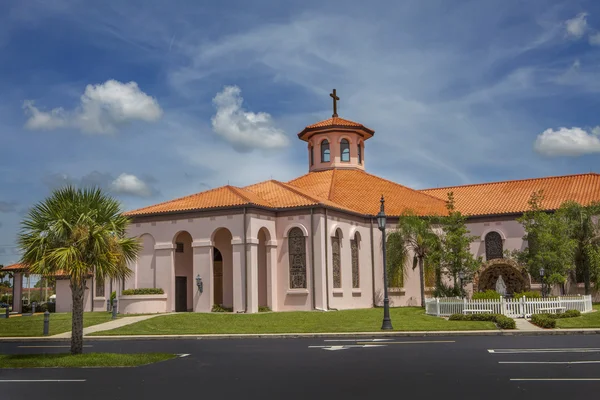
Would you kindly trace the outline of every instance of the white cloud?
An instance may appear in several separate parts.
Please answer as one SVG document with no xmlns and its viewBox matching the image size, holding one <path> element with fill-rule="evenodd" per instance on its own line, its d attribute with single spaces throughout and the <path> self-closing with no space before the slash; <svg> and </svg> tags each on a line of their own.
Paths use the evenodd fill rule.
<svg viewBox="0 0 600 400">
<path fill-rule="evenodd" d="M 549 156 L 577 156 L 594 153 L 600 153 L 600 136 L 597 135 L 600 131 L 600 127 L 594 127 L 590 133 L 581 128 L 577 127 L 569 128 L 562 127 L 557 130 L 549 129 L 546 130 L 538 136 L 534 144 L 534 150 L 541 154 Z"/>
<path fill-rule="evenodd" d="M 30 116 L 25 125 L 26 128 L 36 130 L 50 130 L 67 127 L 72 127 L 87 133 L 111 133 L 116 132 L 117 128 L 135 120 L 150 122 L 156 121 L 162 116 L 163 112 L 156 99 L 141 91 L 136 82 L 123 83 L 115 80 L 109 80 L 102 84 L 87 85 L 79 106 L 72 111 L 66 111 L 62 108 L 56 108 L 48 112 L 39 110 L 32 101 L 25 101 L 23 107 Z"/>
<path fill-rule="evenodd" d="M 111 190 L 115 193 L 122 194 L 126 194 L 143 197 L 148 197 L 152 195 L 152 190 L 149 185 L 134 175 L 122 173 L 111 184 Z"/>
<path fill-rule="evenodd" d="M 255 148 L 266 149 L 274 149 L 286 147 L 289 142 L 283 130 L 276 128 L 269 113 L 262 112 L 256 113 L 244 110 L 242 107 L 243 100 L 240 88 L 236 86 L 227 86 L 213 98 L 213 102 L 217 110 L 216 114 L 212 117 L 212 126 L 214 131 L 232 145 L 237 151 L 248 151 Z"/>
<path fill-rule="evenodd" d="M 576 38 L 581 38 L 584 34 L 587 28 L 587 22 L 586 18 L 588 14 L 586 13 L 580 13 L 575 17 L 566 21 L 565 23 L 566 27 L 566 32 L 567 36 L 570 36 Z"/>
<path fill-rule="evenodd" d="M 589 43 L 592 45 L 596 46 L 600 46 L 600 31 L 589 36 Z"/>
</svg>

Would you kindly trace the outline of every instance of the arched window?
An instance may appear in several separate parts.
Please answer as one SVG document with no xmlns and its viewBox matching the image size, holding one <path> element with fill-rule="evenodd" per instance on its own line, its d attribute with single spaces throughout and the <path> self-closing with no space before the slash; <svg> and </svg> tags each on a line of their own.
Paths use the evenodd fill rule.
<svg viewBox="0 0 600 400">
<path fill-rule="evenodd" d="M 349 162 L 350 160 L 350 147 L 349 143 L 347 139 L 342 139 L 340 143 L 340 147 L 341 161 L 344 162 Z"/>
<path fill-rule="evenodd" d="M 321 142 L 321 162 L 330 162 L 330 152 L 329 143 L 327 139 L 326 139 Z"/>
<path fill-rule="evenodd" d="M 289 231 L 288 238 L 289 266 L 289 273 L 290 279 L 289 284 L 291 289 L 298 289 L 307 288 L 306 269 L 306 246 L 305 237 L 301 229 L 296 226 Z"/>
<path fill-rule="evenodd" d="M 360 164 L 362 164 L 362 151 L 361 144 L 360 142 L 357 146 L 357 150 L 358 162 Z"/>
<path fill-rule="evenodd" d="M 314 148 L 312 145 L 310 148 L 310 164 L 311 166 L 314 165 Z"/>
<path fill-rule="evenodd" d="M 503 258 L 503 244 L 501 235 L 497 232 L 492 231 L 485 235 L 485 242 L 486 260 L 490 260 L 494 259 Z"/>
<path fill-rule="evenodd" d="M 340 231 L 336 230 L 335 236 L 332 239 L 332 246 L 333 268 L 333 288 L 342 288 L 341 277 L 341 267 L 340 244 Z"/>
<path fill-rule="evenodd" d="M 96 292 L 95 296 L 98 297 L 105 297 L 105 286 L 104 279 L 100 278 L 99 277 L 96 281 Z"/>
<path fill-rule="evenodd" d="M 360 236 L 357 231 L 354 236 L 354 239 L 350 240 L 351 247 L 352 269 L 352 276 L 353 288 L 360 288 L 360 284 L 359 261 L 359 246 Z"/>
</svg>

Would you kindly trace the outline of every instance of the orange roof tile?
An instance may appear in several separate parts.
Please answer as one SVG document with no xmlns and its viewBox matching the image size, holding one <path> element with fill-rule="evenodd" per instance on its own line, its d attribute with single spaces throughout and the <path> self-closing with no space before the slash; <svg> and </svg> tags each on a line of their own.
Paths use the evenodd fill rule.
<svg viewBox="0 0 600 400">
<path fill-rule="evenodd" d="M 243 189 L 227 185 L 206 191 L 146 207 L 126 212 L 125 215 L 129 216 L 180 211 L 188 211 L 224 207 L 232 206 L 253 205 L 268 207 L 272 207 L 272 205 L 254 193 Z"/>
<path fill-rule="evenodd" d="M 447 201 L 447 193 L 451 191 L 454 193 L 456 208 L 466 215 L 485 215 L 519 213 L 529 210 L 528 202 L 532 193 L 543 189 L 544 195 L 544 200 L 542 204 L 545 209 L 552 210 L 558 209 L 563 202 L 570 200 L 576 201 L 582 204 L 588 204 L 595 201 L 600 201 L 600 174 L 594 173 L 506 181 L 450 187 L 425 189 L 420 191 Z"/>
<path fill-rule="evenodd" d="M 350 129 L 358 132 L 362 134 L 365 138 L 369 138 L 374 135 L 374 131 L 370 129 L 359 123 L 338 117 L 333 117 L 328 119 L 327 119 L 308 126 L 304 130 L 298 134 L 298 137 L 303 140 L 307 140 L 306 135 L 309 133 L 314 133 L 322 131 L 326 131 L 337 128 L 340 129 Z"/>
<path fill-rule="evenodd" d="M 0 270 L 5 271 L 21 271 L 27 269 L 27 268 L 24 264 L 18 263 L 10 265 L 6 266 L 5 266 Z"/>
<path fill-rule="evenodd" d="M 381 194 L 385 197 L 385 210 L 387 215 L 397 216 L 409 209 L 420 215 L 442 215 L 447 213 L 444 201 L 434 197 L 367 173 L 361 170 L 351 169 L 333 169 L 324 171 L 312 172 L 288 182 L 289 184 L 324 197 L 333 202 L 358 213 L 369 215 L 376 215 L 379 211 Z"/>
</svg>

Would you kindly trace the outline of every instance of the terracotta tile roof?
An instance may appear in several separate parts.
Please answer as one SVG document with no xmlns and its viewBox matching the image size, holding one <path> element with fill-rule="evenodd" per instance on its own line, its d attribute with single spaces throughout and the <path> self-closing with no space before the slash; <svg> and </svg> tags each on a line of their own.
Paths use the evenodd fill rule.
<svg viewBox="0 0 600 400">
<path fill-rule="evenodd" d="M 296 186 L 274 180 L 271 180 L 246 187 L 244 189 L 255 193 L 278 208 L 282 208 L 297 207 L 315 205 L 323 205 L 348 211 L 355 212 L 355 211 L 344 206 L 328 200 L 326 196 L 320 196 Z"/>
<path fill-rule="evenodd" d="M 172 200 L 154 205 L 126 212 L 125 215 L 129 216 L 180 211 L 186 211 L 215 208 L 232 206 L 253 205 L 251 204 L 267 207 L 274 207 L 269 203 L 254 193 L 243 189 L 227 185 L 206 191 Z"/>
<path fill-rule="evenodd" d="M 25 265 L 20 263 L 16 263 L 11 265 L 5 266 L 0 270 L 4 271 L 21 271 L 27 269 Z"/>
<path fill-rule="evenodd" d="M 373 130 L 359 123 L 338 117 L 334 117 L 327 119 L 308 126 L 298 134 L 298 137 L 303 140 L 307 140 L 307 134 L 330 130 L 336 128 L 344 130 L 350 129 L 362 134 L 363 137 L 368 138 L 372 137 L 374 134 Z"/>
<path fill-rule="evenodd" d="M 564 201 L 573 200 L 585 205 L 595 201 L 600 201 L 600 174 L 594 173 L 583 174 L 496 182 L 451 187 L 426 189 L 421 192 L 446 200 L 448 192 L 453 191 L 457 209 L 466 215 L 485 215 L 519 213 L 529 210 L 528 200 L 534 191 L 543 190 L 545 199 L 542 203 L 545 209 L 552 210 L 557 209 Z"/>
<path fill-rule="evenodd" d="M 333 202 L 361 214 L 376 215 L 379 211 L 381 194 L 385 197 L 386 215 L 396 216 L 409 209 L 420 215 L 441 215 L 447 213 L 444 201 L 385 179 L 367 173 L 361 170 L 349 169 L 332 169 L 323 171 L 312 172 L 288 182 L 289 184 L 324 197 Z"/>
</svg>

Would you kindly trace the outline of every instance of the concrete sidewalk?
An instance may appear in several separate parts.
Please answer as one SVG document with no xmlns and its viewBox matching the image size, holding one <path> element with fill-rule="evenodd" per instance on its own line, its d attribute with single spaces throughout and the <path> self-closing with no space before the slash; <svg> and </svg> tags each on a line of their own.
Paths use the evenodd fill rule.
<svg viewBox="0 0 600 400">
<path fill-rule="evenodd" d="M 101 331 L 110 330 L 118 328 L 132 324 L 149 319 L 153 318 L 160 315 L 169 315 L 167 314 L 155 314 L 153 315 L 147 315 L 128 317 L 122 317 L 108 322 L 90 326 L 83 329 L 83 333 L 84 337 L 89 334 Z M 47 337 L 48 340 L 52 339 L 71 338 L 71 331 Z"/>
<path fill-rule="evenodd" d="M 522 318 L 516 318 L 515 321 L 517 330 L 524 331 L 544 331 L 544 329 L 533 324 L 526 319 Z"/>
</svg>

